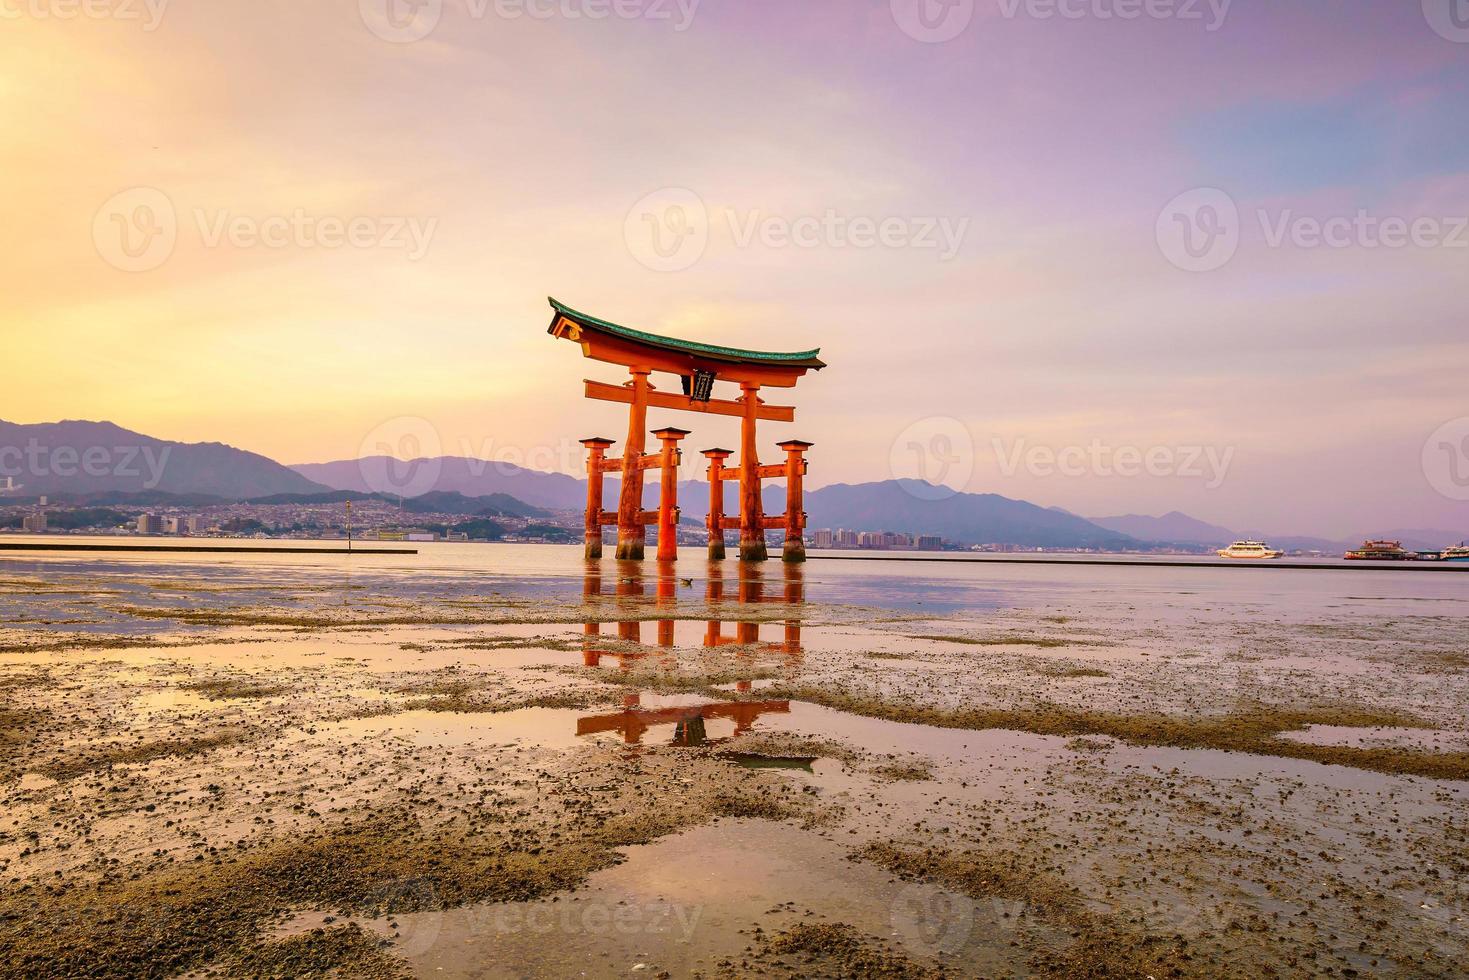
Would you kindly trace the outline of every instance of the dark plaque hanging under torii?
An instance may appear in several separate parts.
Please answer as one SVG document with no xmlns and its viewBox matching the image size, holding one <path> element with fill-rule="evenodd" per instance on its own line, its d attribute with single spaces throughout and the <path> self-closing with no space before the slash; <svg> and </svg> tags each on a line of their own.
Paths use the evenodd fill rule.
<svg viewBox="0 0 1469 980">
<path fill-rule="evenodd" d="M 712 397 L 712 387 L 716 377 L 714 372 L 695 370 L 693 374 L 682 376 L 682 385 L 683 393 L 695 402 L 708 403 Z"/>
</svg>

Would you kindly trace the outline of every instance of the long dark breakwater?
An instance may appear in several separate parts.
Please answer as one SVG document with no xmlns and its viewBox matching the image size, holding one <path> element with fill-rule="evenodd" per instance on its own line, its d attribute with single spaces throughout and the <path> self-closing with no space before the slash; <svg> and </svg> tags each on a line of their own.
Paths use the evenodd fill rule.
<svg viewBox="0 0 1469 980">
<path fill-rule="evenodd" d="M 1076 565 L 1091 566 L 1221 568 L 1242 568 L 1292 570 L 1377 571 L 1469 572 L 1469 563 L 1445 563 L 1433 561 L 1377 562 L 1332 562 L 1220 561 L 1178 559 L 1147 560 L 1132 558 L 1117 558 L 1011 557 L 1006 556 L 949 558 L 936 556 L 872 555 L 856 556 L 808 552 L 808 558 L 813 560 L 913 562 L 960 564 Z"/>
<path fill-rule="evenodd" d="M 50 542 L 42 543 L 14 542 L 0 542 L 0 551 L 103 552 L 233 553 L 346 555 L 351 554 L 374 555 L 416 555 L 417 549 L 361 547 L 252 546 L 246 545 L 204 545 Z"/>
</svg>

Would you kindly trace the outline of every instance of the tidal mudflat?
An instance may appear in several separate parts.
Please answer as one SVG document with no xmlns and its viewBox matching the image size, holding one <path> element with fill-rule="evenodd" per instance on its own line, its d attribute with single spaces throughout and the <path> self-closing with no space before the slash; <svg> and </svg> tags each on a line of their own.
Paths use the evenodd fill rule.
<svg viewBox="0 0 1469 980">
<path fill-rule="evenodd" d="M 1440 575 L 1129 568 L 712 565 L 691 554 L 674 565 L 583 564 L 572 549 L 441 545 L 414 559 L 162 556 L 0 559 L 0 976 L 1199 976 L 1465 976 L 1469 957 L 1469 579 Z"/>
</svg>

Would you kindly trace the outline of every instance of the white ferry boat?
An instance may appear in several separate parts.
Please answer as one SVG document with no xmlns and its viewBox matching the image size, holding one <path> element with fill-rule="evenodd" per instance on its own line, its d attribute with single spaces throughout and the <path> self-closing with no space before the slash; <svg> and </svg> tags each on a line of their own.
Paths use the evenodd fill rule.
<svg viewBox="0 0 1469 980">
<path fill-rule="evenodd" d="M 1455 562 L 1469 562 L 1469 544 L 1462 543 L 1456 546 L 1452 546 L 1444 549 L 1441 554 L 1441 560 Z"/>
<path fill-rule="evenodd" d="M 1233 542 L 1229 547 L 1216 551 L 1221 558 L 1239 559 L 1275 559 L 1282 556 L 1282 551 L 1269 548 L 1264 542 L 1247 540 Z"/>
</svg>

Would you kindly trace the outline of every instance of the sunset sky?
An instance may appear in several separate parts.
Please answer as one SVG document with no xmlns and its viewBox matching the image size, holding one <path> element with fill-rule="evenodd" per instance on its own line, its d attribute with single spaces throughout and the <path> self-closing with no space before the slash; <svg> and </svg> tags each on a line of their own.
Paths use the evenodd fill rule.
<svg viewBox="0 0 1469 980">
<path fill-rule="evenodd" d="M 624 379 L 547 336 L 547 295 L 628 326 L 757 349 L 821 349 L 830 367 L 770 399 L 799 406 L 795 425 L 768 425 L 761 438 L 812 440 L 812 484 L 889 479 L 913 442 L 948 454 L 947 480 L 1092 516 L 1178 510 L 1246 532 L 1344 535 L 1407 527 L 1469 528 L 1469 505 L 1435 489 L 1423 451 L 1435 430 L 1468 436 L 1469 335 L 1469 34 L 1427 0 L 1153 1 L 1167 16 L 1121 18 L 1130 0 L 1052 1 L 868 0 L 431 0 L 113 0 L 84 17 L 69 0 L 0 0 L 0 327 L 7 367 L 0 418 L 20 422 L 98 418 L 167 439 L 227 442 L 292 464 L 353 457 L 381 433 L 430 431 L 445 454 L 576 461 L 557 449 L 587 435 L 625 436 L 622 409 L 580 400 L 581 378 Z M 1095 447 L 1210 451 L 1229 465 L 1220 476 L 1045 473 L 1010 465 L 1021 451 Z M 1238 209 L 1233 254 L 1179 252 L 1175 209 L 1224 200 Z M 689 447 L 731 443 L 735 423 L 695 421 Z M 1341 241 L 1318 242 L 1310 223 L 1335 220 Z M 1417 231 L 1390 243 L 1392 221 Z M 1194 218 L 1206 234 L 1218 210 Z"/>
</svg>

